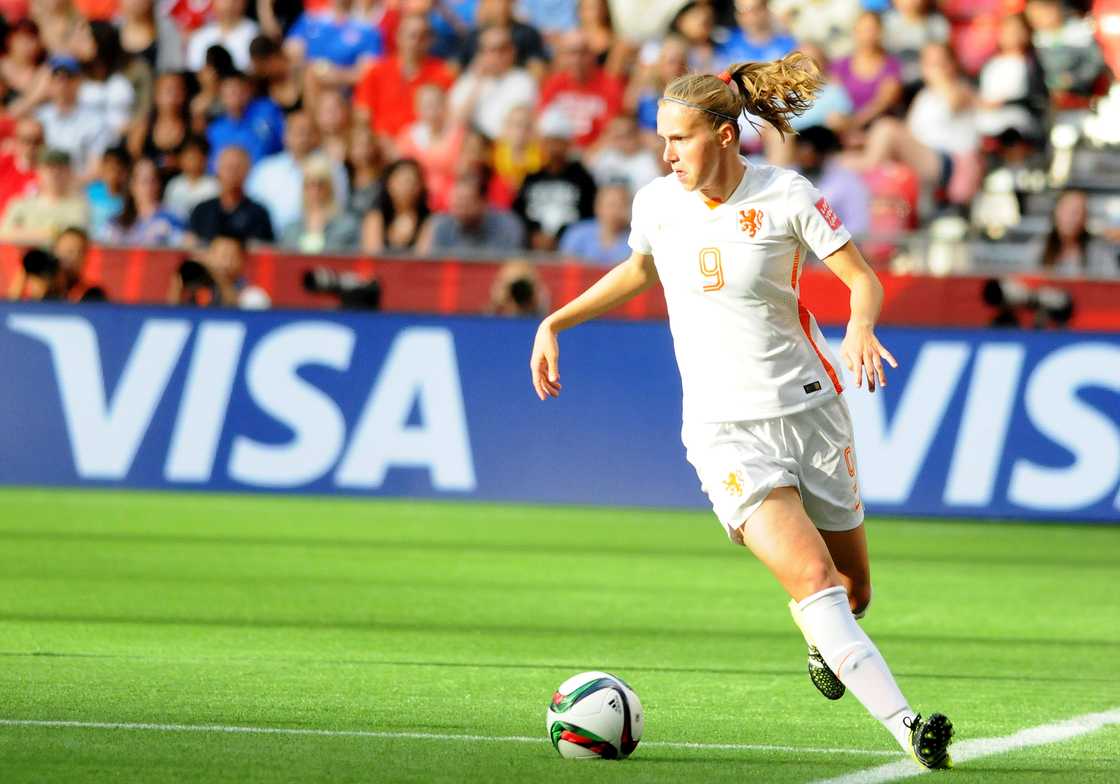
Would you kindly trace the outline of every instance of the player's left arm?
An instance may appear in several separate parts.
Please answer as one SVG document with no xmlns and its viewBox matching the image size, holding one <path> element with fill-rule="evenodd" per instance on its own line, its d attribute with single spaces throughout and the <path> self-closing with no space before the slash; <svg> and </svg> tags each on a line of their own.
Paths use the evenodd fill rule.
<svg viewBox="0 0 1120 784">
<path fill-rule="evenodd" d="M 849 241 L 822 260 L 844 282 L 851 292 L 850 301 L 851 315 L 841 347 L 841 354 L 849 370 L 857 376 L 857 386 L 861 386 L 866 372 L 868 392 L 874 392 L 876 385 L 885 386 L 886 381 L 882 360 L 886 360 L 892 368 L 897 368 L 898 364 L 894 357 L 879 341 L 873 330 L 879 315 L 883 298 L 882 285 L 853 242 Z"/>
</svg>

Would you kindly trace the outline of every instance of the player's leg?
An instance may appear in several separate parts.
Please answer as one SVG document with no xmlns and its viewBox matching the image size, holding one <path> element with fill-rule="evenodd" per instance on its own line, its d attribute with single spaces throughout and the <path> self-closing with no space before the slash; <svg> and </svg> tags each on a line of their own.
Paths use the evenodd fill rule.
<svg viewBox="0 0 1120 784">
<path fill-rule="evenodd" d="M 820 533 L 833 560 L 848 595 L 850 607 L 856 619 L 862 618 L 871 601 L 872 592 L 866 531 L 862 523 L 855 528 L 843 531 L 836 531 L 819 528 Z"/>
<path fill-rule="evenodd" d="M 743 541 L 798 603 L 802 622 L 828 664 L 872 715 L 879 719 L 905 750 L 912 750 L 911 726 L 917 719 L 897 685 L 882 655 L 856 622 L 849 606 L 846 590 L 822 537 L 806 513 L 797 490 L 790 487 L 780 487 L 772 491 L 739 531 Z M 946 737 L 938 749 L 941 757 L 948 742 Z"/>
</svg>

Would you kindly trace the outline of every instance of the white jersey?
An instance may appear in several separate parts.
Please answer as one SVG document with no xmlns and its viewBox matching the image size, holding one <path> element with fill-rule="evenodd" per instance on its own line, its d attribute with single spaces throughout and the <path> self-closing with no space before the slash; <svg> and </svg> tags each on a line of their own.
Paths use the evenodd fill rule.
<svg viewBox="0 0 1120 784">
<path fill-rule="evenodd" d="M 658 179 L 639 190 L 634 199 L 630 248 L 644 254 L 652 254 L 664 290 L 684 396 L 684 422 L 730 422 L 773 418 L 822 405 L 842 392 L 836 364 L 812 315 L 799 301 L 799 280 L 808 249 L 822 260 L 850 240 L 850 235 L 818 190 L 799 174 L 773 166 L 746 164 L 746 171 L 738 187 L 724 204 L 707 201 L 699 192 L 687 192 L 673 174 Z"/>
</svg>

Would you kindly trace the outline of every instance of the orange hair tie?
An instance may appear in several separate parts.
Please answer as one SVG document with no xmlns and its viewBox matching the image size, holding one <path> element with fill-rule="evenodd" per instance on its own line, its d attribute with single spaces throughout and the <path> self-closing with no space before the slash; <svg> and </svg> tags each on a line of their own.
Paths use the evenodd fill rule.
<svg viewBox="0 0 1120 784">
<path fill-rule="evenodd" d="M 726 84 L 730 84 L 732 78 L 730 72 L 725 70 L 718 74 L 717 78 L 724 82 Z"/>
</svg>

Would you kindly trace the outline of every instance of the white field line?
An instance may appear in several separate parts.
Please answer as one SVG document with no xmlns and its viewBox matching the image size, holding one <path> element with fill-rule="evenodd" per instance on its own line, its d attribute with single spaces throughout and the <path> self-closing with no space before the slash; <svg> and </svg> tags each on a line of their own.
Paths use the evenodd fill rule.
<svg viewBox="0 0 1120 784">
<path fill-rule="evenodd" d="M 383 731 L 310 729 L 302 728 L 180 724 L 101 722 L 55 720 L 0 719 L 0 727 L 28 727 L 167 732 L 192 732 L 238 734 L 286 735 L 333 737 L 352 737 L 382 739 L 406 739 L 483 742 L 504 742 L 545 744 L 548 740 L 543 736 L 503 736 Z M 774 752 L 788 752 L 818 754 L 846 754 L 896 757 L 900 753 L 893 751 L 862 749 L 822 748 L 759 744 L 715 744 L 663 741 L 650 741 L 640 744 L 645 747 Z"/>
<path fill-rule="evenodd" d="M 1081 715 L 1059 722 L 1027 728 L 1008 736 L 976 739 L 955 743 L 950 747 L 955 764 L 1030 747 L 1046 745 L 1060 742 L 1097 731 L 1110 724 L 1120 724 L 1120 707 L 1103 712 Z M 894 762 L 833 778 L 817 781 L 812 784 L 876 784 L 915 776 L 931 772 L 910 759 L 903 762 Z"/>
</svg>

